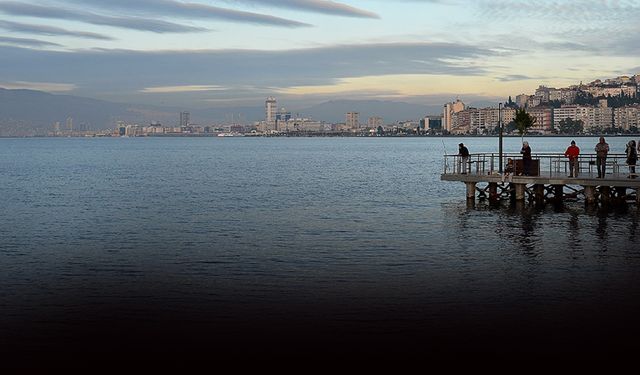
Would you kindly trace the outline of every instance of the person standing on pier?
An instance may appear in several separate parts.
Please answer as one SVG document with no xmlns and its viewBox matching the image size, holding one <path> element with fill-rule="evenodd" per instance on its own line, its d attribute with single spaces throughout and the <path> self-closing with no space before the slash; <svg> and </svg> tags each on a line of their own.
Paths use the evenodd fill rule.
<svg viewBox="0 0 640 375">
<path fill-rule="evenodd" d="M 578 158 L 580 150 L 576 145 L 576 141 L 572 140 L 570 145 L 565 152 L 565 156 L 568 157 L 570 174 L 569 177 L 578 177 L 579 167 Z"/>
<path fill-rule="evenodd" d="M 531 164 L 532 162 L 531 149 L 527 141 L 524 141 L 523 144 L 522 148 L 520 152 L 522 154 L 523 162 L 524 175 L 529 177 L 530 173 Z"/>
<path fill-rule="evenodd" d="M 604 178 L 606 173 L 606 161 L 607 155 L 609 151 L 609 145 L 605 141 L 605 137 L 600 137 L 599 142 L 595 147 L 596 155 L 596 165 L 598 172 L 598 178 Z"/>
<path fill-rule="evenodd" d="M 638 158 L 638 153 L 636 149 L 636 145 L 634 140 L 632 140 L 627 144 L 626 151 L 627 159 L 626 161 L 629 167 L 629 174 L 628 178 L 635 178 L 637 177 L 635 173 L 635 168 Z"/>
<path fill-rule="evenodd" d="M 463 143 L 459 143 L 459 153 L 458 155 L 460 160 L 459 169 L 461 174 L 466 174 L 467 172 L 467 166 L 470 154 L 467 148 L 468 147 L 465 147 Z"/>
</svg>

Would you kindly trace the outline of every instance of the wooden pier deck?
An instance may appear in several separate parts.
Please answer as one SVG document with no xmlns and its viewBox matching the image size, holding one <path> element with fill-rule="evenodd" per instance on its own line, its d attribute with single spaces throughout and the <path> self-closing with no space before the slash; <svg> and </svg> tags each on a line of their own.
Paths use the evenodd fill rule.
<svg viewBox="0 0 640 375">
<path fill-rule="evenodd" d="M 607 159 L 607 172 L 604 178 L 598 178 L 593 155 L 581 156 L 580 163 L 581 167 L 578 177 L 570 177 L 564 155 L 550 154 L 534 156 L 537 168 L 530 176 L 525 176 L 519 171 L 507 175 L 499 173 L 499 161 L 496 154 L 474 154 L 463 164 L 459 155 L 445 155 L 445 165 L 444 172 L 441 176 L 441 181 L 463 182 L 467 187 L 466 199 L 471 200 L 488 198 L 491 203 L 506 199 L 521 201 L 528 200 L 537 204 L 560 203 L 567 199 L 578 200 L 582 199 L 588 204 L 624 204 L 634 202 L 640 205 L 640 176 L 629 173 L 629 167 L 625 164 L 626 158 L 622 155 L 613 155 Z M 505 155 L 503 162 L 505 166 L 507 157 L 517 158 L 517 155 Z"/>
</svg>

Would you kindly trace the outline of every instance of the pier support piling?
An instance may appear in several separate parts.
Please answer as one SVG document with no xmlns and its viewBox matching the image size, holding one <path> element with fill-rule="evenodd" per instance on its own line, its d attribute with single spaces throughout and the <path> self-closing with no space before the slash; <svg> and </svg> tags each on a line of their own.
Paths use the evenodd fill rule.
<svg viewBox="0 0 640 375">
<path fill-rule="evenodd" d="M 587 205 L 593 205 L 597 203 L 597 201 L 595 193 L 595 187 L 593 186 L 583 186 L 584 189 L 585 201 Z"/>
<path fill-rule="evenodd" d="M 524 201 L 525 197 L 525 184 L 514 184 L 515 186 L 515 200 L 518 201 Z"/>
<path fill-rule="evenodd" d="M 601 186 L 600 189 L 600 201 L 602 205 L 609 205 L 611 202 L 611 194 L 610 192 L 611 190 L 609 186 Z"/>
<path fill-rule="evenodd" d="M 622 206 L 626 204 L 626 192 L 627 188 L 625 187 L 615 187 L 615 199 L 614 203 L 617 205 Z"/>
<path fill-rule="evenodd" d="M 545 205 L 544 204 L 544 196 L 545 192 L 544 185 L 542 184 L 537 184 L 535 185 L 534 186 L 534 190 L 535 204 L 539 206 Z"/>
<path fill-rule="evenodd" d="M 555 203 L 559 204 L 563 202 L 564 198 L 564 185 L 553 185 L 554 193 L 554 197 Z"/>
<path fill-rule="evenodd" d="M 488 184 L 489 190 L 489 201 L 491 204 L 495 204 L 499 202 L 498 188 L 498 184 L 494 182 L 492 182 Z"/>
<path fill-rule="evenodd" d="M 466 196 L 467 200 L 475 201 L 476 185 L 476 183 L 474 182 L 466 182 Z"/>
</svg>

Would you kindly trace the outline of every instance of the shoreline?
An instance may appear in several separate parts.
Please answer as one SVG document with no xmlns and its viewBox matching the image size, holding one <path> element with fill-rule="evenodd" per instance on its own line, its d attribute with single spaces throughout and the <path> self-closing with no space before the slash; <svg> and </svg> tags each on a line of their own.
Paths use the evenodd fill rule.
<svg viewBox="0 0 640 375">
<path fill-rule="evenodd" d="M 51 138 L 67 139 L 72 138 L 76 139 L 89 138 L 168 138 L 348 138 L 447 138 L 499 138 L 498 135 L 413 135 L 406 134 L 398 135 L 384 135 L 378 136 L 346 134 L 326 134 L 283 134 L 273 135 L 266 134 L 254 135 L 256 134 L 227 137 L 219 137 L 215 134 L 207 135 L 203 134 L 185 135 L 150 135 L 130 137 L 110 136 L 98 135 L 92 136 L 88 135 L 82 136 L 47 136 L 43 135 L 25 136 L 0 136 L 0 139 Z M 603 136 L 607 138 L 624 137 L 640 137 L 640 133 L 634 133 L 632 134 L 588 134 L 565 135 L 554 134 L 550 135 L 532 134 L 525 135 L 525 137 L 532 138 L 590 138 Z M 521 135 L 503 135 L 503 138 L 521 138 Z"/>
</svg>

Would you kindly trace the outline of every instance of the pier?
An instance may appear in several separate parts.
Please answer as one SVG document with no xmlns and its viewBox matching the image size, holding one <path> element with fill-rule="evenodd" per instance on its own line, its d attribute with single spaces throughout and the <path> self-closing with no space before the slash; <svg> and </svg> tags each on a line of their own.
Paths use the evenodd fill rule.
<svg viewBox="0 0 640 375">
<path fill-rule="evenodd" d="M 525 175 L 520 154 L 506 154 L 490 153 L 470 154 L 466 161 L 458 155 L 444 155 L 444 170 L 440 180 L 460 182 L 466 184 L 466 197 L 469 202 L 475 202 L 476 198 L 483 200 L 488 199 L 490 203 L 497 204 L 504 199 L 513 202 L 528 202 L 538 205 L 543 205 L 548 203 L 561 204 L 565 201 L 583 201 L 588 205 L 618 205 L 634 203 L 640 206 L 640 177 L 636 174 L 629 173 L 629 167 L 626 163 L 626 154 L 609 154 L 606 161 L 606 175 L 602 178 L 598 178 L 596 164 L 596 154 L 581 155 L 578 160 L 579 170 L 577 177 L 570 177 L 568 158 L 562 154 L 545 153 L 532 155 L 533 160 L 529 175 Z M 506 166 L 508 159 L 513 159 L 514 170 L 510 173 L 500 173 L 502 166 Z"/>
</svg>

